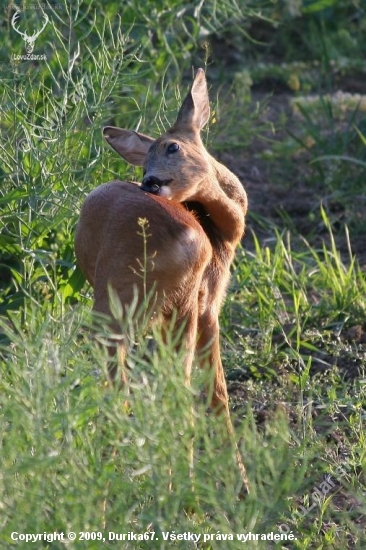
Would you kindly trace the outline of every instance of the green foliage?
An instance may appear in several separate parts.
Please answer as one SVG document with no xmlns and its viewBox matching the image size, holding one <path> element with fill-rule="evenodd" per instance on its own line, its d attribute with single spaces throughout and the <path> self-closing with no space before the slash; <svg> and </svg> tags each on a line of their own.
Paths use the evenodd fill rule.
<svg viewBox="0 0 366 550">
<path fill-rule="evenodd" d="M 1 442 L 2 478 L 2 540 L 9 545 L 11 532 L 101 532 L 105 535 L 110 531 L 121 533 L 155 531 L 160 541 L 156 548 L 169 548 L 163 542 L 161 531 L 208 533 L 277 532 L 280 525 L 290 524 L 298 539 L 300 549 L 307 533 L 313 532 L 309 526 L 292 518 L 297 496 L 308 495 L 313 484 L 320 483 L 322 472 L 335 473 L 339 461 L 330 454 L 319 462 L 316 457 L 325 443 L 307 430 L 305 438 L 301 432 L 301 426 L 290 426 L 284 410 L 278 409 L 267 422 L 264 431 L 256 428 L 249 405 L 237 434 L 242 438 L 242 451 L 252 479 L 253 493 L 245 502 L 237 500 L 238 474 L 232 445 L 223 443 L 225 428 L 215 416 L 205 414 L 205 403 L 199 403 L 196 388 L 206 381 L 203 373 L 195 377 L 193 391 L 185 387 L 181 358 L 155 334 L 157 349 L 151 353 L 148 341 L 135 334 L 139 343 L 129 360 L 132 393 L 128 395 L 104 385 L 106 354 L 96 343 L 78 341 L 85 314 L 79 309 L 69 312 L 62 320 L 43 315 L 35 306 L 32 312 L 31 340 L 21 326 L 5 327 L 13 346 L 3 350 L 7 365 L 2 368 L 0 400 L 2 423 Z M 344 521 L 344 515 L 331 508 L 322 508 L 322 521 Z M 356 409 L 352 426 L 354 442 L 362 436 Z M 98 548 L 89 542 L 70 543 L 71 548 Z M 193 476 L 190 476 L 190 447 L 192 440 L 194 449 Z M 348 475 L 347 479 L 357 491 L 357 480 Z M 192 420 L 193 397 L 195 410 L 193 441 Z M 127 396 L 130 409 L 121 406 Z M 299 419 L 307 423 L 306 414 L 300 413 Z M 53 542 L 52 548 L 62 548 L 62 544 Z M 237 540 L 229 547 L 240 548 Z M 138 543 L 132 543 L 130 548 L 139 548 Z M 100 337 L 107 333 L 100 327 Z M 213 539 L 212 548 L 220 544 Z"/>
<path fill-rule="evenodd" d="M 339 351 L 330 345 L 329 336 L 333 330 L 340 333 L 348 327 L 363 322 L 366 314 L 366 284 L 364 274 L 357 265 L 355 259 L 351 257 L 349 266 L 344 263 L 336 247 L 329 220 L 323 209 L 322 214 L 324 222 L 330 233 L 331 247 L 322 246 L 319 250 L 306 243 L 306 248 L 300 251 L 292 248 L 289 234 L 284 237 L 277 235 L 276 245 L 272 251 L 269 247 L 262 248 L 257 240 L 254 256 L 243 251 L 237 256 L 233 279 L 233 288 L 225 305 L 222 322 L 226 336 L 237 353 L 230 358 L 238 363 L 241 352 L 245 357 L 243 372 L 248 370 L 256 377 L 273 377 L 278 375 L 277 368 L 285 366 L 290 373 L 298 372 L 298 368 L 304 369 L 309 359 L 315 361 L 321 356 L 329 362 L 329 367 L 336 365 Z M 363 365 L 362 350 L 359 357 Z M 291 378 L 296 382 L 296 376 Z"/>
</svg>

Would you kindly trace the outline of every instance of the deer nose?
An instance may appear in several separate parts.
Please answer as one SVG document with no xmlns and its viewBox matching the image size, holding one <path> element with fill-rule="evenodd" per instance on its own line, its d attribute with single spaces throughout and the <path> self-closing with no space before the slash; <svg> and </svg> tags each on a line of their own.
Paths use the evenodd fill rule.
<svg viewBox="0 0 366 550">
<path fill-rule="evenodd" d="M 152 193 L 157 193 L 157 192 L 163 184 L 163 182 L 158 178 L 154 176 L 148 176 L 143 179 L 141 189 L 144 191 Z"/>
</svg>

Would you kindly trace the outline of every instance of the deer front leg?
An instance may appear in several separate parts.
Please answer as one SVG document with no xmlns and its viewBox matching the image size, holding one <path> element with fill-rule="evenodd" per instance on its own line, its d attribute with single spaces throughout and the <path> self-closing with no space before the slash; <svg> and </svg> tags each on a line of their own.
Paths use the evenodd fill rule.
<svg viewBox="0 0 366 550">
<path fill-rule="evenodd" d="M 226 382 L 220 354 L 219 337 L 219 323 L 216 315 L 206 312 L 204 315 L 200 316 L 198 330 L 198 339 L 197 348 L 200 366 L 210 368 L 213 372 L 213 379 L 212 386 L 209 393 L 211 403 L 211 407 L 215 412 L 219 413 L 223 412 L 227 414 L 229 410 L 228 403 L 228 396 Z"/>
<path fill-rule="evenodd" d="M 219 324 L 217 316 L 207 313 L 199 317 L 198 330 L 199 334 L 197 348 L 200 364 L 202 368 L 208 367 L 214 370 L 212 391 L 210 392 L 211 398 L 211 406 L 217 414 L 223 414 L 225 418 L 225 422 L 228 434 L 233 443 L 235 452 L 236 459 L 245 490 L 244 493 L 249 493 L 249 483 L 245 467 L 237 444 L 235 440 L 235 433 L 230 414 L 227 388 L 223 366 L 221 360 L 219 340 Z"/>
</svg>

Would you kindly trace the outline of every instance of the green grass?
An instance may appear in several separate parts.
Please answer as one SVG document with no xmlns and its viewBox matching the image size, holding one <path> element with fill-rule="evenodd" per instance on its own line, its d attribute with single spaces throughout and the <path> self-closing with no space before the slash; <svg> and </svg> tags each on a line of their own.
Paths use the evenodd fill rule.
<svg viewBox="0 0 366 550">
<path fill-rule="evenodd" d="M 366 279 L 364 269 L 353 252 L 353 236 L 363 234 L 362 201 L 365 196 L 365 132 L 363 111 L 353 107 L 341 120 L 325 94 L 315 106 L 302 102 L 301 117 L 290 123 L 291 137 L 282 133 L 288 114 L 277 120 L 266 120 L 266 101 L 251 101 L 256 72 L 243 73 L 243 66 L 223 73 L 220 59 L 215 59 L 215 43 L 232 44 L 241 55 L 266 62 L 267 45 L 278 36 L 286 71 L 267 66 L 263 73 L 288 79 L 297 61 L 302 62 L 294 29 L 301 29 L 314 59 L 317 51 L 322 72 L 332 57 L 350 56 L 358 67 L 355 44 L 366 21 L 361 9 L 354 11 L 343 2 L 313 3 L 298 2 L 302 12 L 294 19 L 288 2 L 283 13 L 263 2 L 184 3 L 171 0 L 137 7 L 135 0 L 120 2 L 61 2 L 62 9 L 47 11 L 51 22 L 36 40 L 34 53 L 47 55 L 46 61 L 10 63 L 11 54 L 25 54 L 24 42 L 9 24 L 14 11 L 10 9 L 1 25 L 0 182 L 1 233 L 0 238 L 0 461 L 0 541 L 4 547 L 29 547 L 29 543 L 12 541 L 11 533 L 91 532 L 108 539 L 108 532 L 141 534 L 155 532 L 154 540 L 107 541 L 104 545 L 135 549 L 146 548 L 276 548 L 275 541 L 239 541 L 237 534 L 292 532 L 297 540 L 277 544 L 286 548 L 364 548 L 365 542 Z M 320 186 L 324 205 L 309 213 L 312 231 L 300 235 L 295 220 L 285 214 L 275 223 L 252 212 L 249 217 L 250 232 L 234 263 L 232 281 L 221 317 L 223 354 L 238 442 L 253 490 L 245 500 L 238 499 L 240 480 L 233 447 L 227 443 L 221 421 L 206 411 L 207 403 L 202 393 L 208 375 L 195 370 L 190 390 L 184 387 L 181 358 L 155 334 L 156 348 L 152 350 L 150 340 L 129 325 L 131 339 L 137 343 L 129 358 L 132 391 L 128 410 L 123 405 L 127 396 L 106 384 L 106 350 L 100 345 L 109 333 L 102 320 L 91 319 L 92 293 L 74 262 L 73 241 L 79 210 L 86 194 L 97 185 L 115 177 L 131 179 L 140 177 L 101 142 L 101 125 L 114 124 L 158 135 L 174 118 L 180 99 L 190 79 L 192 65 L 207 66 L 214 102 L 211 128 L 206 138 L 219 155 L 230 154 L 233 167 L 258 139 L 267 140 L 252 158 L 273 165 L 274 184 L 292 192 L 293 164 L 299 169 L 296 181 L 315 189 Z M 24 10 L 22 24 L 37 27 L 40 18 L 37 10 Z M 99 540 L 76 540 L 67 548 L 101 548 Z M 318 503 L 313 495 L 321 490 L 325 475 L 331 475 L 332 487 Z M 42 540 L 35 546 L 56 549 L 66 547 L 61 541 Z M 200 542 L 173 539 L 170 534 L 200 534 Z M 344 207 L 346 214 L 339 219 L 328 205 L 331 199 Z M 194 475 L 190 476 L 189 451 L 193 439 Z M 256 30 L 271 27 L 269 36 Z"/>
</svg>

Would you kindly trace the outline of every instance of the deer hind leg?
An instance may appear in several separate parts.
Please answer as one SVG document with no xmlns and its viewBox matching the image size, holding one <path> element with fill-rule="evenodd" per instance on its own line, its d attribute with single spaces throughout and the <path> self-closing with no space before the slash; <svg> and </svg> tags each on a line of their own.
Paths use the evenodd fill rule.
<svg viewBox="0 0 366 550">
<path fill-rule="evenodd" d="M 174 342 L 174 351 L 179 354 L 182 353 L 183 359 L 184 374 L 185 386 L 190 387 L 191 371 L 195 353 L 197 338 L 197 328 L 198 316 L 197 305 L 195 302 L 186 314 L 182 315 L 177 310 L 169 314 L 164 314 L 164 323 L 162 329 L 162 338 L 165 345 L 168 345 L 171 341 Z"/>
<path fill-rule="evenodd" d="M 235 439 L 235 432 L 230 413 L 226 380 L 220 354 L 219 335 L 219 325 L 218 318 L 207 313 L 200 317 L 198 329 L 199 336 L 198 340 L 197 349 L 199 356 L 200 366 L 206 368 L 213 369 L 213 381 L 209 391 L 211 406 L 215 413 L 224 417 L 227 432 L 234 448 L 236 459 L 244 489 L 241 493 L 249 493 L 249 482 L 241 454 Z"/>
<path fill-rule="evenodd" d="M 186 388 L 189 388 L 191 383 L 191 374 L 197 339 L 197 309 L 197 302 L 184 317 L 177 312 L 168 315 L 164 315 L 164 323 L 162 332 L 163 344 L 168 345 L 174 342 L 174 349 L 180 357 L 182 353 L 182 365 L 184 369 L 184 383 Z M 194 493 L 194 418 L 193 407 L 190 407 L 186 414 L 188 415 L 188 428 L 192 435 L 189 437 L 189 441 L 186 449 L 188 465 L 188 475 L 191 485 L 191 492 Z M 168 490 L 172 493 L 173 487 L 173 471 L 170 465 L 169 470 L 169 483 Z"/>
<path fill-rule="evenodd" d="M 112 293 L 108 288 L 106 282 L 100 278 L 96 278 L 101 284 L 96 284 L 94 291 L 94 306 L 93 310 L 97 313 L 107 317 L 108 330 L 110 334 L 108 341 L 107 348 L 110 359 L 108 363 L 108 377 L 110 385 L 124 387 L 128 393 L 128 369 L 126 363 L 126 357 L 131 346 L 130 342 L 131 338 L 128 333 L 130 331 L 133 339 L 135 331 L 139 332 L 147 328 L 147 319 L 151 320 L 152 316 L 148 313 L 152 310 L 153 305 L 157 307 L 158 294 L 153 295 L 150 300 L 144 299 L 144 294 L 143 289 L 138 286 L 135 281 L 128 281 L 127 277 L 123 277 L 124 288 L 118 288 L 118 285 L 111 285 Z M 121 312 L 121 318 L 114 319 L 111 304 L 114 300 L 120 301 L 117 307 Z"/>
<path fill-rule="evenodd" d="M 198 312 L 198 303 L 199 291 L 204 270 L 209 258 L 208 256 L 207 249 L 201 249 L 199 242 L 196 251 L 197 255 L 192 255 L 191 264 L 191 273 L 185 273 L 185 279 L 178 288 L 180 297 L 175 304 L 175 308 L 168 308 L 164 313 L 163 340 L 165 343 L 174 342 L 174 346 L 176 351 L 179 355 L 183 354 L 184 382 L 187 389 L 191 384 L 191 375 L 192 367 L 195 357 L 197 346 Z M 186 425 L 189 432 L 189 436 L 186 449 L 188 462 L 188 476 L 190 480 L 190 488 L 192 495 L 194 492 L 194 439 L 195 427 L 193 406 L 190 406 L 186 413 L 188 416 Z M 172 471 L 170 468 L 170 477 L 169 490 L 172 490 Z"/>
</svg>

